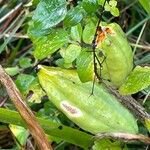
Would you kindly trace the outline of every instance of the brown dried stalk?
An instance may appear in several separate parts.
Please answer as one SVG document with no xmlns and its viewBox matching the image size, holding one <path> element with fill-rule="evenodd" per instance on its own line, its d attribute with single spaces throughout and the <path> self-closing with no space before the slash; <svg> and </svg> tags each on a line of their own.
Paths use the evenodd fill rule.
<svg viewBox="0 0 150 150">
<path fill-rule="evenodd" d="M 122 140 L 126 142 L 127 142 L 130 141 L 128 142 L 140 141 L 145 143 L 150 144 L 150 138 L 140 134 L 138 135 L 127 133 L 101 133 L 97 134 L 94 138 L 99 139 L 107 138 L 111 139 Z"/>
<path fill-rule="evenodd" d="M 0 81 L 5 87 L 9 96 L 17 109 L 21 116 L 24 121 L 26 122 L 27 126 L 36 142 L 37 142 L 37 145 L 40 150 L 52 150 L 52 148 L 48 141 L 48 140 L 43 130 L 37 121 L 34 115 L 30 109 L 28 107 L 22 97 L 19 91 L 13 81 L 10 77 L 10 76 L 6 74 L 6 73 L 0 64 Z"/>
<path fill-rule="evenodd" d="M 106 85 L 108 84 L 104 82 L 106 81 L 103 81 L 103 83 L 106 87 L 109 93 L 115 96 L 120 103 L 125 107 L 131 111 L 134 115 L 136 117 L 145 125 L 145 119 L 150 120 L 150 114 L 146 112 L 145 108 L 139 104 L 136 100 L 129 95 L 128 96 L 124 96 L 119 93 L 114 87 Z M 122 140 L 126 142 L 139 141 L 149 144 L 150 144 L 150 138 L 144 135 L 140 134 L 136 135 L 137 134 L 123 133 L 119 133 L 115 132 L 117 133 L 99 133 L 95 136 L 93 137 L 97 139 L 107 138 L 111 139 Z"/>
<path fill-rule="evenodd" d="M 108 85 L 104 83 L 110 93 L 116 97 L 120 103 L 131 111 L 144 125 L 145 123 L 145 119 L 146 119 L 150 120 L 150 114 L 146 112 L 145 108 L 138 103 L 134 98 L 129 95 L 125 96 L 121 95 L 116 89 L 110 86 L 106 86 Z"/>
</svg>

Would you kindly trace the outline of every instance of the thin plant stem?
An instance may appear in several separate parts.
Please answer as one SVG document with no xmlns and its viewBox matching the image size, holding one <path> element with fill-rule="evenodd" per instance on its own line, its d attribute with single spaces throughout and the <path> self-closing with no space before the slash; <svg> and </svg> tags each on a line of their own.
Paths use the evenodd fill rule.
<svg viewBox="0 0 150 150">
<path fill-rule="evenodd" d="M 0 53 L 2 53 L 2 52 L 8 43 L 11 39 L 12 37 L 20 27 L 26 18 L 26 12 L 23 18 L 22 18 L 18 24 L 11 33 L 11 34 L 5 41 L 1 46 L 0 49 Z"/>
<path fill-rule="evenodd" d="M 144 23 L 148 21 L 150 19 L 150 15 L 148 16 L 140 22 L 135 26 L 128 31 L 126 32 L 126 36 L 128 36 L 139 27 Z"/>
<path fill-rule="evenodd" d="M 12 35 L 12 37 L 25 39 L 29 39 L 28 35 L 17 34 L 13 34 L 15 35 Z M 9 33 L 5 34 L 2 35 L 5 37 L 10 37 L 11 34 Z"/>
<path fill-rule="evenodd" d="M 95 52 L 97 44 L 96 42 L 97 34 L 99 28 L 100 22 L 101 22 L 104 10 L 104 6 L 105 6 L 107 0 L 105 0 L 102 7 L 102 11 L 99 19 L 97 25 L 94 36 L 92 43 L 93 56 L 94 70 L 95 76 L 99 79 L 97 80 L 101 80 L 101 78 L 98 74 L 97 69 L 97 61 L 101 68 L 101 64 L 99 60 L 98 58 L 97 60 L 96 50 Z"/>
<path fill-rule="evenodd" d="M 144 105 L 147 99 L 150 94 L 150 90 L 146 95 L 144 99 L 142 104 Z"/>
<path fill-rule="evenodd" d="M 19 4 L 13 9 L 0 19 L 0 23 L 1 23 L 5 20 L 10 16 L 17 10 L 22 6 L 22 3 Z"/>
<path fill-rule="evenodd" d="M 146 45 L 141 45 L 133 43 L 130 43 L 131 46 L 143 49 L 148 50 L 150 50 L 150 46 Z"/>
<path fill-rule="evenodd" d="M 137 46 L 141 38 L 147 23 L 148 22 L 145 22 L 142 28 L 137 40 L 135 46 L 133 50 L 133 57 L 136 51 L 137 47 Z"/>
<path fill-rule="evenodd" d="M 13 27 L 22 16 L 22 15 L 24 12 L 23 10 L 17 17 L 6 30 L 1 34 L 0 35 L 0 39 Z M 10 35 L 9 34 L 9 36 L 10 36 Z"/>
</svg>

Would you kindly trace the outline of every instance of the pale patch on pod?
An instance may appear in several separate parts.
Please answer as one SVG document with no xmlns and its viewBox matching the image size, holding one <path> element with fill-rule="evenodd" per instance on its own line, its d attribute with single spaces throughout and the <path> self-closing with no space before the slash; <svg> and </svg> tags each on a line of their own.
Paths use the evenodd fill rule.
<svg viewBox="0 0 150 150">
<path fill-rule="evenodd" d="M 60 104 L 60 106 L 69 116 L 74 117 L 81 117 L 83 115 L 80 109 L 74 106 L 73 106 L 66 101 L 62 101 Z"/>
</svg>

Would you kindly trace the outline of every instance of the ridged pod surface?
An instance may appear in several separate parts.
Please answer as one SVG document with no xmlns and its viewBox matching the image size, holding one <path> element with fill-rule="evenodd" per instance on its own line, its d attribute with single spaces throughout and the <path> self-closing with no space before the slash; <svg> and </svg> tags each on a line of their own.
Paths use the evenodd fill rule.
<svg viewBox="0 0 150 150">
<path fill-rule="evenodd" d="M 43 66 L 39 65 L 40 70 L 38 74 L 39 81 L 42 87 L 48 95 L 50 101 L 70 119 L 80 127 L 85 130 L 90 132 L 94 134 L 101 132 L 115 132 L 134 133 L 138 133 L 138 128 L 135 120 L 131 113 L 119 103 L 115 97 L 107 92 L 103 85 L 95 84 L 94 95 L 90 96 L 92 87 L 92 82 L 81 83 L 81 82 L 75 70 L 66 70 L 59 68 Z"/>
<path fill-rule="evenodd" d="M 125 35 L 120 26 L 116 23 L 112 23 L 104 26 L 101 26 L 102 30 L 98 32 L 97 44 L 98 44 L 97 48 L 103 53 L 106 58 L 102 65 L 103 66 L 102 71 L 102 77 L 105 79 L 109 79 L 114 85 L 119 86 L 121 85 L 131 71 L 133 67 L 133 59 L 132 50 L 129 44 Z M 104 58 L 99 58 L 102 59 Z"/>
</svg>

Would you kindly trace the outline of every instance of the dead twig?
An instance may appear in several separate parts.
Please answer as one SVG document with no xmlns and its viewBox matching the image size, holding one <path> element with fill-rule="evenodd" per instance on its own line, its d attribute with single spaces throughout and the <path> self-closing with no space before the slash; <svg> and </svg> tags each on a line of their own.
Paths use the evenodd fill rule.
<svg viewBox="0 0 150 150">
<path fill-rule="evenodd" d="M 129 142 L 140 141 L 145 143 L 150 144 L 150 138 L 140 134 L 138 135 L 126 133 L 122 133 L 118 132 L 120 133 L 101 133 L 97 134 L 94 138 L 99 139 L 107 138 L 112 139 L 121 140 L 125 142 Z"/>
<path fill-rule="evenodd" d="M 144 125 L 145 123 L 145 119 L 146 119 L 150 120 L 150 114 L 146 112 L 145 108 L 139 104 L 136 100 L 129 95 L 125 96 L 120 94 L 117 90 L 110 86 L 106 86 L 108 85 L 103 81 L 103 82 L 108 90 L 109 92 L 110 93 L 116 97 L 120 103 L 131 111 Z"/>
<path fill-rule="evenodd" d="M 21 7 L 23 3 L 18 4 L 14 9 L 13 9 L 0 19 L 0 23 L 1 23 L 12 15 L 16 10 L 20 9 L 20 7 Z"/>
<path fill-rule="evenodd" d="M 29 39 L 28 35 L 23 35 L 19 33 L 15 33 L 17 34 L 12 35 L 12 37 L 17 38 Z M 3 34 L 3 36 L 8 38 L 9 37 L 11 36 L 11 33 L 5 33 L 7 34 Z M 1 37 L 1 33 L 0 35 Z"/>
<path fill-rule="evenodd" d="M 16 11 L 11 14 L 11 16 L 9 16 L 5 23 L 4 23 L 0 29 L 0 32 L 2 32 L 9 26 L 11 22 L 17 15 L 21 10 L 21 6 L 20 8 L 16 10 Z"/>
<path fill-rule="evenodd" d="M 10 76 L 6 74 L 6 73 L 0 64 L 0 81 L 5 87 L 9 96 L 17 109 L 23 119 L 26 123 L 33 137 L 37 143 L 38 146 L 40 150 L 52 150 L 52 148 L 49 143 L 45 134 L 43 130 L 37 121 L 33 113 L 32 112 L 25 103 L 25 101 L 23 101 L 23 99 L 19 91 L 13 81 L 10 77 Z"/>
<path fill-rule="evenodd" d="M 135 47 L 136 46 L 138 48 L 143 49 L 149 51 L 150 51 L 150 44 L 149 46 L 147 45 L 141 45 L 133 43 L 130 43 L 131 46 Z"/>
<path fill-rule="evenodd" d="M 1 100 L 0 98 L 0 107 L 2 107 L 5 103 L 7 99 L 7 97 L 5 97 L 5 98 Z"/>
</svg>

